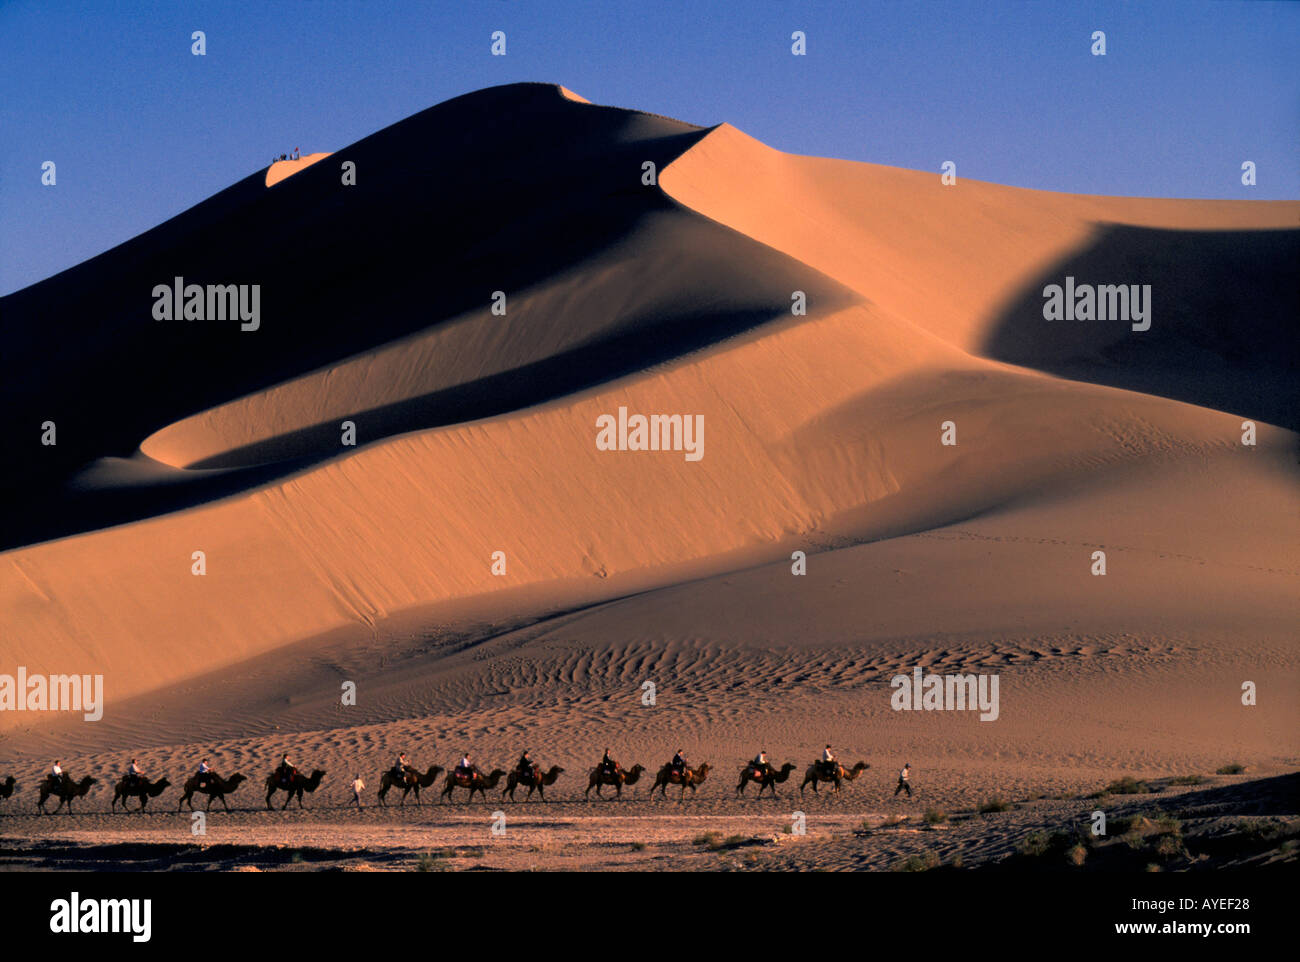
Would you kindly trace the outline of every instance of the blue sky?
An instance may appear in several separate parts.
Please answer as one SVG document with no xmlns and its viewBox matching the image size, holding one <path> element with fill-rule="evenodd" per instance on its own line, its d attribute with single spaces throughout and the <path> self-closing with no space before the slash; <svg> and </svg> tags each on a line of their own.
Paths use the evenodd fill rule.
<svg viewBox="0 0 1300 962">
<path fill-rule="evenodd" d="M 642 109 L 705 125 L 728 121 L 778 149 L 938 171 L 944 160 L 956 161 L 959 176 L 1045 189 L 1107 194 L 1265 199 L 1300 199 L 1300 4 L 1207 2 L 1092 3 L 818 0 L 416 0 L 394 3 L 335 0 L 144 2 L 0 2 L 0 294 L 19 289 L 127 240 L 264 166 L 280 151 L 334 150 L 437 102 L 485 86 L 521 80 L 559 81 L 594 102 Z M 507 56 L 489 56 L 490 33 L 507 33 Z M 1258 187 L 1240 185 L 1243 160 L 1258 164 Z M 808 56 L 791 56 L 792 31 L 807 33 Z M 1092 31 L 1106 31 L 1107 56 L 1090 55 Z M 57 163 L 57 187 L 41 186 L 41 163 Z M 207 56 L 190 54 L 192 31 L 206 31 Z"/>
</svg>

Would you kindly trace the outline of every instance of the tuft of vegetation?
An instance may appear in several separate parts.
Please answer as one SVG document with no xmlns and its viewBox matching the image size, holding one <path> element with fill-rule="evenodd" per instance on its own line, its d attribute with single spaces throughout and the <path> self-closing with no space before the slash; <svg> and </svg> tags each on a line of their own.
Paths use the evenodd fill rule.
<svg viewBox="0 0 1300 962">
<path fill-rule="evenodd" d="M 710 831 L 697 836 L 692 842 L 693 845 L 714 848 L 717 846 L 721 839 L 720 833 L 716 831 Z"/>
<path fill-rule="evenodd" d="M 1075 867 L 1081 867 L 1087 858 L 1088 850 L 1087 846 L 1077 843 L 1066 851 L 1066 859 L 1067 863 Z"/>
<path fill-rule="evenodd" d="M 1187 853 L 1180 836 L 1174 835 L 1163 835 L 1158 840 L 1155 847 L 1156 853 L 1166 860 L 1181 857 Z"/>
<path fill-rule="evenodd" d="M 921 853 L 910 856 L 895 865 L 892 870 L 899 872 L 923 872 L 938 868 L 941 863 L 938 854 L 932 851 L 928 850 Z"/>
<path fill-rule="evenodd" d="M 447 866 L 439 854 L 431 852 L 426 852 L 419 855 L 413 868 L 414 872 L 432 872 L 447 871 Z"/>
<path fill-rule="evenodd" d="M 943 823 L 948 820 L 948 814 L 942 811 L 934 808 L 928 808 L 923 815 L 923 820 L 925 824 L 931 826 Z"/>
<path fill-rule="evenodd" d="M 647 847 L 646 843 L 641 841 L 634 841 L 631 846 L 632 850 L 638 852 L 645 850 Z"/>
<path fill-rule="evenodd" d="M 1200 785 L 1206 782 L 1205 778 L 1198 774 L 1192 774 L 1171 778 L 1169 784 L 1175 786 L 1183 786 Z"/>
<path fill-rule="evenodd" d="M 1216 770 L 1216 774 L 1223 775 L 1233 775 L 1244 774 L 1246 770 L 1245 766 L 1237 763 L 1230 763 L 1222 766 Z"/>
<path fill-rule="evenodd" d="M 1050 837 L 1046 831 L 1037 830 L 1030 833 L 1021 841 L 1017 847 L 1020 854 L 1030 857 L 1041 857 L 1048 851 L 1050 844 Z"/>
<path fill-rule="evenodd" d="M 978 810 L 980 814 L 986 814 L 1003 812 L 1012 810 L 1015 806 L 996 796 L 986 801 L 981 803 Z"/>
<path fill-rule="evenodd" d="M 1102 794 L 1128 795 L 1139 794 L 1151 794 L 1151 789 L 1145 781 L 1140 781 L 1128 775 L 1113 782 L 1103 790 Z"/>
</svg>

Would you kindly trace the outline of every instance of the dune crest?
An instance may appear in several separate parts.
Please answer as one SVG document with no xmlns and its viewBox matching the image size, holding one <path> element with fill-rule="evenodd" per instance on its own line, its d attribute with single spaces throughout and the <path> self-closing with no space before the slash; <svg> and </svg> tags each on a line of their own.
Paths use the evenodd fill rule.
<svg viewBox="0 0 1300 962">
<path fill-rule="evenodd" d="M 332 155 L 332 152 L 319 152 L 302 156 L 297 159 L 277 161 L 270 165 L 266 173 L 265 186 L 269 188 L 308 167 Z"/>
</svg>

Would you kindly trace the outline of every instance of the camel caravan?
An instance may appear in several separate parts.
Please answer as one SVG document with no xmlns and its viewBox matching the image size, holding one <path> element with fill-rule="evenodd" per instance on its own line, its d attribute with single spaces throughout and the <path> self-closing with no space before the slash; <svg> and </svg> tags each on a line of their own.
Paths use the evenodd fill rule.
<svg viewBox="0 0 1300 962">
<path fill-rule="evenodd" d="M 410 764 L 402 752 L 393 766 L 380 774 L 377 796 L 379 807 L 386 807 L 389 793 L 400 788 L 399 807 L 411 796 L 417 806 L 421 805 L 421 790 L 430 790 L 441 775 L 445 778 L 437 801 L 457 801 L 457 789 L 466 792 L 465 802 L 473 802 L 476 795 L 486 804 L 489 791 L 501 790 L 500 800 L 518 801 L 516 791 L 527 789 L 522 801 L 547 800 L 546 791 L 566 771 L 556 764 L 545 770 L 525 751 L 510 772 L 496 767 L 484 773 L 465 752 L 452 770 L 433 764 L 423 771 Z M 304 796 L 314 794 L 323 782 L 326 772 L 317 768 L 306 774 L 294 766 L 286 754 L 264 781 L 266 810 L 273 810 L 277 794 L 283 792 L 282 812 L 296 799 L 300 809 L 305 808 Z M 195 795 L 207 796 L 205 811 L 210 811 L 215 800 L 230 812 L 228 797 L 249 779 L 239 772 L 223 778 L 203 758 L 196 772 L 183 780 L 176 811 L 194 810 Z M 128 805 L 134 798 L 139 813 L 173 784 L 166 777 L 151 780 L 133 758 L 124 775 L 115 784 L 109 812 L 116 812 L 120 800 L 123 813 L 134 810 Z M 693 797 L 713 769 L 708 761 L 693 767 L 679 748 L 672 760 L 658 769 L 648 795 L 666 797 L 669 786 L 679 787 L 678 800 L 684 800 L 689 788 Z M 73 811 L 73 801 L 84 796 L 99 780 L 88 775 L 78 781 L 63 771 L 57 760 L 38 786 L 37 810 L 48 815 L 46 804 L 52 797 L 59 800 L 53 811 Z M 588 785 L 582 797 L 590 802 L 592 789 L 600 799 L 604 788 L 614 788 L 613 798 L 622 798 L 624 787 L 633 788 L 648 770 L 640 763 L 625 768 L 606 749 L 600 762 L 588 771 Z M 742 797 L 750 784 L 757 785 L 756 797 L 778 797 L 777 786 L 786 783 L 799 766 L 788 762 L 776 768 L 763 752 L 740 768 L 734 797 Z M 799 794 L 809 786 L 818 794 L 821 786 L 829 786 L 833 796 L 871 766 L 861 761 L 848 768 L 835 758 L 828 744 L 819 758 L 806 768 Z M 18 786 L 13 775 L 0 780 L 0 801 L 10 798 Z M 351 783 L 353 804 L 361 808 L 364 783 L 359 772 Z M 900 792 L 906 785 L 908 766 L 900 777 Z"/>
</svg>

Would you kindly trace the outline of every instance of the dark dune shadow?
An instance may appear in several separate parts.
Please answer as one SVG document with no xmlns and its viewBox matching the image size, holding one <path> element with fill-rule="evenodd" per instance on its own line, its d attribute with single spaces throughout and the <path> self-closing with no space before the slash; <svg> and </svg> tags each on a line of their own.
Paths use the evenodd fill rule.
<svg viewBox="0 0 1300 962">
<path fill-rule="evenodd" d="M 1030 283 L 1004 310 L 980 352 L 985 356 L 1069 378 L 1157 395 L 1237 414 L 1294 430 L 1300 429 L 1300 412 L 1297 408 L 1297 327 L 1300 323 L 1300 230 L 1210 231 L 1169 230 L 1101 224 L 1091 244 L 1065 258 Z M 1125 320 L 1044 320 L 1044 288 L 1051 283 L 1064 286 L 1067 275 L 1079 284 L 1151 284 L 1151 329 L 1135 332 Z"/>
<path fill-rule="evenodd" d="M 507 326 L 523 322 L 487 311 L 492 291 L 520 292 L 638 235 L 648 218 L 689 217 L 756 249 L 762 246 L 681 208 L 657 189 L 641 186 L 642 162 L 654 161 L 660 170 L 705 135 L 706 129 L 647 114 L 575 103 L 547 84 L 516 84 L 478 92 L 441 104 L 372 135 L 268 189 L 263 170 L 143 235 L 41 283 L 0 299 L 0 427 L 15 440 L 0 486 L 6 508 L 0 528 L 0 550 L 154 515 L 261 485 L 338 453 L 336 432 L 325 449 L 311 428 L 214 461 L 239 470 L 163 476 L 116 488 L 88 469 L 131 457 L 145 438 L 173 422 L 475 310 L 483 316 L 471 322 Z M 763 296 L 715 311 L 689 310 L 663 316 L 593 318 L 579 348 L 552 358 L 540 346 L 513 371 L 455 390 L 435 391 L 381 414 L 416 419 L 408 425 L 375 417 L 357 422 L 364 442 L 394 432 L 483 417 L 559 396 L 705 346 L 775 316 Z M 152 289 L 178 276 L 188 284 L 261 284 L 261 329 L 243 333 L 237 321 L 154 321 Z M 41 446 L 41 424 L 57 423 L 57 446 Z M 356 163 L 356 186 L 341 185 L 340 163 Z M 788 311 L 788 287 L 779 303 Z"/>
<path fill-rule="evenodd" d="M 1180 800 L 1181 804 L 1189 808 L 1206 809 L 1221 807 L 1225 814 L 1258 816 L 1277 815 L 1294 815 L 1300 812 L 1300 773 L 1290 773 L 1282 775 L 1253 779 L 1237 784 L 1222 785 L 1197 791 Z"/>
</svg>

